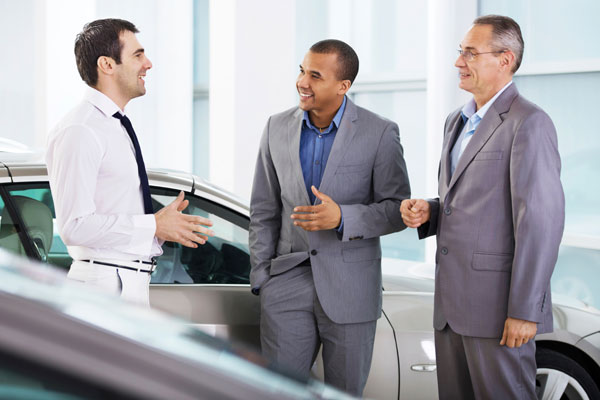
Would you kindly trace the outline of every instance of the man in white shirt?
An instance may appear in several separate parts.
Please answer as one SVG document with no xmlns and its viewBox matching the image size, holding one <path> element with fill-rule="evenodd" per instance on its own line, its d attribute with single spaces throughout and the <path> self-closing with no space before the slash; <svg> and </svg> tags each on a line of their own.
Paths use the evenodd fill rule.
<svg viewBox="0 0 600 400">
<path fill-rule="evenodd" d="M 182 214 L 188 203 L 182 191 L 174 202 L 153 214 L 147 176 L 139 144 L 131 123 L 124 112 L 125 106 L 132 99 L 146 93 L 144 78 L 152 65 L 135 35 L 139 31 L 131 22 L 117 19 L 103 19 L 86 24 L 75 41 L 75 56 L 80 75 L 89 87 L 82 102 L 57 125 L 50 134 L 46 159 L 59 232 L 73 260 L 68 277 L 119 295 L 124 299 L 145 305 L 149 304 L 149 287 L 150 275 L 155 267 L 154 257 L 162 254 L 161 244 L 165 241 L 173 241 L 195 248 L 213 234 L 209 228 L 211 221 L 202 217 Z"/>
</svg>

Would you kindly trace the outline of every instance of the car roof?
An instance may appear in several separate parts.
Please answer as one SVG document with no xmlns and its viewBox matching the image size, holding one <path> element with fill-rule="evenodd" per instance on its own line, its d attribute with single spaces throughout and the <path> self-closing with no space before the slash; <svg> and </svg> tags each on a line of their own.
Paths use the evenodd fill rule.
<svg viewBox="0 0 600 400">
<path fill-rule="evenodd" d="M 157 168 L 148 168 L 148 176 L 150 185 L 164 187 L 193 193 L 227 206 L 248 218 L 249 212 L 249 207 L 246 201 L 220 187 L 192 174 L 174 170 Z M 15 182 L 33 182 L 48 181 L 47 169 L 42 157 L 38 154 L 16 154 L 0 152 L 0 183 Z"/>
</svg>

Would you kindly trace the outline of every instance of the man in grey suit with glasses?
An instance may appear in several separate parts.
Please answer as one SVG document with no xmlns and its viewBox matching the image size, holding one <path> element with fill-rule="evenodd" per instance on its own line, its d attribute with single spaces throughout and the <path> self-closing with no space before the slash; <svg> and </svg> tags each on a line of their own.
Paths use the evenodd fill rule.
<svg viewBox="0 0 600 400">
<path fill-rule="evenodd" d="M 538 333 L 550 332 L 553 328 L 550 279 L 556 262 L 564 225 L 564 198 L 560 177 L 560 161 L 554 125 L 546 113 L 520 95 L 511 78 L 521 63 L 524 44 L 518 24 L 508 17 L 490 15 L 477 18 L 461 43 L 456 64 L 461 88 L 473 94 L 472 101 L 447 116 L 439 177 L 439 198 L 426 200 L 404 200 L 400 210 L 407 227 L 419 227 L 419 237 L 437 235 L 436 276 L 434 320 L 439 399 L 535 399 L 536 360 L 534 336 Z"/>
<path fill-rule="evenodd" d="M 397 125 L 354 104 L 346 95 L 358 72 L 358 57 L 350 46 L 338 40 L 324 40 L 313 45 L 302 62 L 296 84 L 300 99 L 299 106 L 270 117 L 261 139 L 252 192 L 250 218 L 251 284 L 253 292 L 261 297 L 261 340 L 263 353 L 268 357 L 306 377 L 322 344 L 326 382 L 356 395 L 361 395 L 370 369 L 376 323 L 381 314 L 382 289 L 380 236 L 405 228 L 399 210 L 400 201 L 411 196 Z"/>
</svg>

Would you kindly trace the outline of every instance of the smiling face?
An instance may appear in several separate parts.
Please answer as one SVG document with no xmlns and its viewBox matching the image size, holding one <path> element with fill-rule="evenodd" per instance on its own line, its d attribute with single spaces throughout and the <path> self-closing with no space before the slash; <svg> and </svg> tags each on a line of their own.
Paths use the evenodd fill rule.
<svg viewBox="0 0 600 400">
<path fill-rule="evenodd" d="M 153 67 L 149 59 L 145 55 L 144 50 L 137 39 L 134 33 L 130 31 L 123 31 L 120 36 L 120 40 L 122 45 L 121 56 L 121 63 L 115 65 L 115 76 L 118 88 L 122 95 L 127 101 L 145 94 L 146 92 L 145 83 L 144 79 L 148 70 Z"/>
<path fill-rule="evenodd" d="M 340 106 L 343 101 L 343 97 L 349 88 L 350 81 L 338 79 L 338 67 L 337 54 L 333 53 L 325 54 L 314 53 L 309 50 L 300 66 L 300 71 L 296 83 L 297 90 L 300 96 L 299 107 L 303 110 L 315 115 L 325 115 L 334 114 Z"/>
<path fill-rule="evenodd" d="M 467 33 L 460 45 L 463 52 L 468 50 L 478 55 L 469 62 L 460 54 L 454 64 L 458 69 L 460 82 L 459 87 L 473 94 L 479 106 L 478 99 L 482 99 L 484 103 L 495 95 L 513 76 L 508 67 L 513 53 L 498 53 L 478 54 L 496 51 L 497 49 L 492 46 L 493 42 L 492 25 L 474 25 Z"/>
</svg>

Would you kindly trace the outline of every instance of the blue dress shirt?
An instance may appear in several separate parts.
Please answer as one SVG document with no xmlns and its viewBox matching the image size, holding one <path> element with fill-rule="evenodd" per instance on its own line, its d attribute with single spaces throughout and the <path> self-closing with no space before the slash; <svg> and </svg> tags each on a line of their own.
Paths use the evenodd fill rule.
<svg viewBox="0 0 600 400">
<path fill-rule="evenodd" d="M 309 116 L 306 110 L 304 114 L 301 131 L 300 146 L 300 159 L 303 176 L 305 184 L 311 204 L 315 204 L 316 198 L 311 189 L 313 185 L 318 189 L 320 186 L 330 152 L 346 106 L 346 97 L 344 97 L 343 102 L 338 110 L 329 126 L 322 132 L 310 122 Z M 343 216 L 342 214 L 340 225 L 337 230 L 341 232 L 343 228 Z"/>
</svg>

